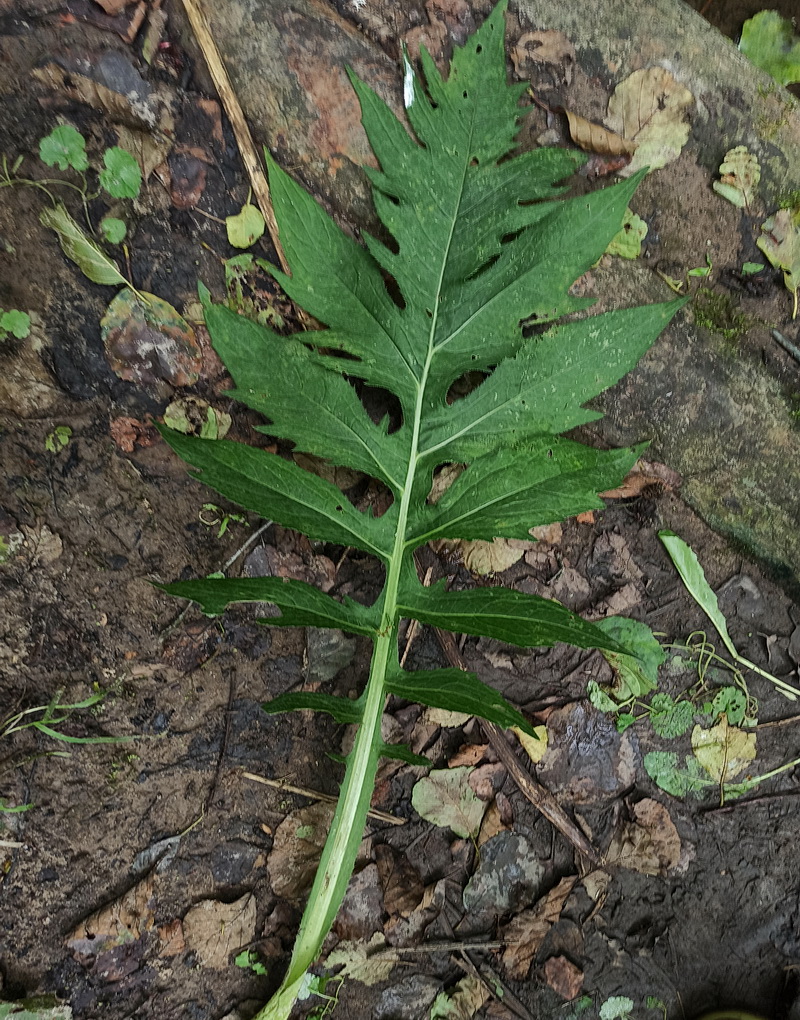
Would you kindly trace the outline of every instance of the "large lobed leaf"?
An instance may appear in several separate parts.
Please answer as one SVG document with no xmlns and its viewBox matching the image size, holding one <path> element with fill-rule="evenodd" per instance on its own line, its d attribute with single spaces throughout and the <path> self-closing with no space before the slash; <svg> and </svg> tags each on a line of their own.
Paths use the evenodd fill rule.
<svg viewBox="0 0 800 1020">
<path fill-rule="evenodd" d="M 167 591 L 195 599 L 212 614 L 234 601 L 273 601 L 283 611 L 278 623 L 332 626 L 374 636 L 403 616 L 461 632 L 486 635 L 526 646 L 564 641 L 624 652 L 610 637 L 554 602 L 498 588 L 452 594 L 417 583 L 412 549 L 433 538 L 527 538 L 531 528 L 604 505 L 596 494 L 618 485 L 640 450 L 600 451 L 559 436 L 599 415 L 584 404 L 631 370 L 683 302 L 677 301 L 578 319 L 530 336 L 526 324 L 538 327 L 588 304 L 571 296 L 569 287 L 598 260 L 619 228 L 641 174 L 585 195 L 563 198 L 563 181 L 585 158 L 578 153 L 544 148 L 512 156 L 524 86 L 506 83 L 502 3 L 466 45 L 456 49 L 446 81 L 423 50 L 424 85 L 407 65 L 406 127 L 370 88 L 351 75 L 380 170 L 367 170 L 386 237 L 359 244 L 334 223 L 321 206 L 268 157 L 273 201 L 291 276 L 269 267 L 291 298 L 322 323 L 324 329 L 283 337 L 208 301 L 205 315 L 214 343 L 235 381 L 233 396 L 269 419 L 262 430 L 332 462 L 362 471 L 387 485 L 395 501 L 381 518 L 360 512 L 335 487 L 278 456 L 236 442 L 199 440 L 163 430 L 171 445 L 216 491 L 251 510 L 319 539 L 364 550 L 380 558 L 395 578 L 373 608 L 338 601 L 297 583 L 211 580 L 168 586 Z M 389 390 L 399 399 L 402 421 L 395 429 L 370 419 L 359 396 L 359 380 Z M 434 470 L 448 461 L 467 466 L 438 503 L 427 501 Z M 473 369 L 489 375 L 464 399 L 447 402 L 452 382 Z M 423 674 L 414 695 L 425 702 Z"/>
</svg>

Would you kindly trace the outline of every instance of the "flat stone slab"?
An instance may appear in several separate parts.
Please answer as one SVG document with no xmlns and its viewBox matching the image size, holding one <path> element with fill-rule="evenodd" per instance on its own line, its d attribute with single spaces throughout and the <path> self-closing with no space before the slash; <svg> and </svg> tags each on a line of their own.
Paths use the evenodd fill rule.
<svg viewBox="0 0 800 1020">
<path fill-rule="evenodd" d="M 601 122 L 612 89 L 637 68 L 666 67 L 694 95 L 690 137 L 678 160 L 648 176 L 631 205 L 650 227 L 643 257 L 636 262 L 608 259 L 582 281 L 587 293 L 598 298 L 597 310 L 669 298 L 669 289 L 652 268 L 668 264 L 678 276 L 710 258 L 716 271 L 709 281 L 716 292 L 723 274 L 751 259 L 764 261 L 754 244 L 761 222 L 776 209 L 781 196 L 800 187 L 800 103 L 750 63 L 729 42 L 680 0 L 656 0 L 636 5 L 627 0 L 594 0 L 590 19 L 584 2 L 521 0 L 511 4 L 507 22 L 508 52 L 523 33 L 533 30 L 560 30 L 576 48 L 574 67 L 560 77 L 540 64 L 533 67 L 533 86 L 539 96 Z M 750 317 L 749 328 L 733 343 L 695 324 L 690 311 L 678 317 L 635 371 L 602 400 L 608 417 L 594 430 L 598 441 L 618 444 L 651 439 L 650 456 L 664 460 L 684 476 L 682 494 L 704 519 L 773 565 L 790 585 L 800 585 L 800 428 L 792 413 L 791 396 L 800 391 L 800 366 L 773 343 L 769 326 L 798 343 L 798 324 L 790 320 L 791 300 L 775 273 L 775 284 L 758 297 L 725 289 L 719 291 Z M 352 2 L 344 7 L 349 19 L 321 0 L 220 0 L 209 6 L 213 29 L 254 133 L 341 221 L 355 231 L 375 222 L 361 164 L 374 162 L 358 120 L 359 110 L 344 68 L 349 65 L 397 110 L 401 109 L 400 43 L 426 41 L 437 58 L 479 24 L 492 5 L 482 0 L 427 3 L 432 22 L 409 0 L 391 4 L 369 0 L 359 11 Z M 744 144 L 759 158 L 763 170 L 758 205 L 746 214 L 715 194 L 710 186 L 727 149 Z M 547 125 L 537 109 L 520 135 L 524 147 Z"/>
</svg>

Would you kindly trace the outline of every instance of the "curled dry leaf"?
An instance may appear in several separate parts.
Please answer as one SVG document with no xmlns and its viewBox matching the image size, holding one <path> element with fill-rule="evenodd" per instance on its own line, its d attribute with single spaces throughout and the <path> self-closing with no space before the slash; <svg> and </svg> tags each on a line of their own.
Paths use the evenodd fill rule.
<svg viewBox="0 0 800 1020">
<path fill-rule="evenodd" d="M 387 979 L 395 964 L 395 960 L 385 955 L 377 955 L 386 945 L 383 933 L 376 932 L 368 943 L 351 941 L 342 941 L 328 957 L 326 961 L 326 969 L 342 968 L 339 972 L 339 976 L 355 980 L 367 986 L 375 985 Z"/>
<path fill-rule="evenodd" d="M 526 978 L 536 955 L 551 927 L 559 918 L 566 902 L 577 880 L 577 876 L 568 876 L 561 881 L 531 908 L 520 913 L 515 917 L 500 932 L 505 945 L 502 958 L 506 972 L 510 978 L 521 980 Z"/>
<path fill-rule="evenodd" d="M 618 171 L 622 177 L 627 177 L 642 168 L 658 169 L 677 158 L 688 138 L 690 129 L 686 114 L 695 101 L 692 93 L 675 79 L 665 68 L 654 67 L 636 71 L 618 85 L 609 102 L 606 126 L 637 146 L 629 164 Z"/>
<path fill-rule="evenodd" d="M 614 156 L 625 155 L 632 155 L 639 143 L 633 139 L 625 138 L 616 132 L 588 120 L 571 111 L 565 110 L 569 125 L 570 135 L 574 143 L 585 151 Z"/>
<path fill-rule="evenodd" d="M 608 490 L 600 494 L 602 499 L 629 499 L 640 495 L 646 489 L 651 486 L 663 487 L 669 490 L 674 490 L 680 487 L 682 479 L 677 472 L 663 464 L 639 459 L 620 485 L 612 490 Z"/>
<path fill-rule="evenodd" d="M 202 355 L 193 329 L 169 303 L 151 294 L 134 292 L 128 287 L 113 299 L 101 321 L 101 333 L 110 367 L 122 379 L 144 385 L 163 380 L 175 386 L 189 386 L 197 382 L 202 362 Z"/>
<path fill-rule="evenodd" d="M 722 715 L 719 723 L 710 729 L 705 729 L 697 724 L 692 731 L 692 748 L 697 759 L 711 778 L 718 782 L 727 783 L 735 779 L 756 756 L 756 734 L 729 725 L 727 715 Z"/>
<path fill-rule="evenodd" d="M 724 160 L 719 168 L 721 179 L 712 183 L 713 190 L 739 208 L 749 209 L 753 204 L 761 173 L 760 165 L 756 156 L 744 146 L 738 146 L 727 151 Z"/>
</svg>

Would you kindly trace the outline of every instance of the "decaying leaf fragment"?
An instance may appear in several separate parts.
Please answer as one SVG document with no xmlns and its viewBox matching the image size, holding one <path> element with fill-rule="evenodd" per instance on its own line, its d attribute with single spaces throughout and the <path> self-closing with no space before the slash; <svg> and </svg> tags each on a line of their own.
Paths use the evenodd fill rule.
<svg viewBox="0 0 800 1020">
<path fill-rule="evenodd" d="M 577 875 L 564 878 L 547 894 L 531 908 L 523 911 L 515 917 L 502 929 L 501 933 L 505 946 L 502 957 L 506 972 L 511 979 L 524 979 L 527 975 L 538 951 L 551 927 L 559 918 L 566 902 L 577 880 Z"/>
<path fill-rule="evenodd" d="M 554 30 L 525 32 L 511 49 L 511 58 L 517 75 L 522 79 L 530 78 L 532 70 L 531 64 L 559 65 L 563 68 L 564 80 L 567 85 L 571 83 L 576 56 L 576 51 L 571 41 L 561 32 Z"/>
<path fill-rule="evenodd" d="M 607 155 L 617 156 L 622 155 L 632 155 L 638 146 L 636 139 L 627 138 L 566 109 L 565 113 L 568 121 L 571 138 L 575 144 L 586 151 Z"/>
<path fill-rule="evenodd" d="M 203 966 L 216 969 L 222 969 L 229 965 L 233 953 L 252 942 L 255 935 L 256 915 L 256 899 L 252 893 L 247 893 L 232 903 L 227 903 L 217 900 L 204 900 L 189 909 L 183 920 L 183 935 L 187 946 L 195 952 Z"/>
<path fill-rule="evenodd" d="M 475 837 L 487 806 L 475 794 L 469 783 L 469 776 L 473 770 L 467 766 L 453 769 L 432 770 L 429 776 L 418 781 L 412 790 L 412 804 L 420 816 L 442 827 L 447 827 L 462 838 Z"/>
<path fill-rule="evenodd" d="M 798 288 L 800 288 L 800 209 L 781 209 L 762 224 L 762 236 L 758 238 L 757 244 L 767 257 L 772 265 L 783 270 L 785 284 L 793 297 L 793 306 L 792 319 L 796 318 L 798 305 Z"/>
<path fill-rule="evenodd" d="M 697 724 L 692 731 L 692 748 L 697 759 L 712 779 L 722 783 L 729 783 L 738 776 L 756 756 L 756 734 L 729 725 L 726 715 L 722 715 L 719 723 L 710 729 L 705 729 Z"/>
<path fill-rule="evenodd" d="M 664 875 L 678 864 L 681 851 L 681 842 L 676 828 L 666 808 L 654 799 L 645 798 L 632 808 L 633 819 L 623 825 L 616 833 L 606 854 L 607 864 L 614 864 L 649 875 Z"/>
<path fill-rule="evenodd" d="M 749 209 L 752 205 L 761 175 L 760 165 L 756 156 L 744 146 L 738 146 L 729 150 L 719 168 L 721 179 L 712 183 L 713 190 L 739 208 Z"/>
<path fill-rule="evenodd" d="M 154 295 L 126 288 L 114 297 L 101 320 L 101 333 L 109 363 L 113 371 L 122 379 L 146 385 L 160 379 L 177 386 L 193 385 L 198 379 L 202 361 L 202 355 L 193 329 L 171 304 Z"/>
<path fill-rule="evenodd" d="M 328 957 L 326 963 L 326 968 L 342 967 L 339 976 L 355 980 L 367 986 L 375 985 L 387 979 L 396 961 L 391 957 L 374 954 L 385 947 L 386 943 L 383 933 L 377 931 L 368 942 L 342 941 Z"/>
<path fill-rule="evenodd" d="M 638 143 L 629 165 L 619 170 L 620 176 L 627 177 L 644 167 L 649 167 L 651 171 L 662 167 L 677 158 L 691 131 L 686 115 L 694 103 L 693 94 L 675 79 L 669 71 L 660 66 L 636 71 L 618 85 L 609 102 L 606 126 L 626 139 Z"/>
<path fill-rule="evenodd" d="M 612 240 L 604 254 L 617 256 L 628 259 L 634 259 L 640 257 L 642 246 L 642 242 L 647 235 L 648 229 L 647 223 L 628 208 L 625 213 L 621 229 Z"/>
</svg>

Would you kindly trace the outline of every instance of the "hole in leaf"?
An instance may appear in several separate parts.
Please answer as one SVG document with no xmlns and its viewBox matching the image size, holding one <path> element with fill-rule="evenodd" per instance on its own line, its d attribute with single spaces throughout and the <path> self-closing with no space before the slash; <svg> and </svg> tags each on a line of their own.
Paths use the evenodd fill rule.
<svg viewBox="0 0 800 1020">
<path fill-rule="evenodd" d="M 479 166 L 479 162 L 477 158 L 473 157 L 470 162 L 470 167 L 475 167 Z"/>
<path fill-rule="evenodd" d="M 433 314 L 431 310 L 427 308 L 426 307 L 425 312 L 428 318 L 432 318 Z"/>
<path fill-rule="evenodd" d="M 399 400 L 394 393 L 388 390 L 363 383 L 359 383 L 356 387 L 363 405 L 370 418 L 377 424 L 388 416 L 389 422 L 389 434 L 396 432 L 401 426 L 403 422 L 402 408 Z"/>
<path fill-rule="evenodd" d="M 451 404 L 460 399 L 462 399 L 471 393 L 487 379 L 491 373 L 477 370 L 471 370 L 466 372 L 456 379 L 451 385 L 447 393 L 446 402 Z M 473 360 L 477 360 L 478 355 L 473 355 Z"/>
<path fill-rule="evenodd" d="M 406 302 L 402 293 L 394 277 L 387 273 L 384 273 L 384 283 L 389 296 L 398 309 L 402 310 L 406 308 Z"/>
<path fill-rule="evenodd" d="M 465 89 L 462 94 L 463 98 L 468 98 L 468 93 Z"/>
<path fill-rule="evenodd" d="M 482 44 L 481 46 L 480 44 L 476 46 L 475 51 L 476 54 L 480 54 L 482 51 Z"/>
</svg>

